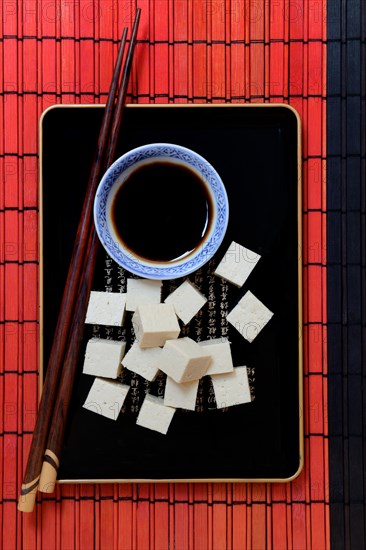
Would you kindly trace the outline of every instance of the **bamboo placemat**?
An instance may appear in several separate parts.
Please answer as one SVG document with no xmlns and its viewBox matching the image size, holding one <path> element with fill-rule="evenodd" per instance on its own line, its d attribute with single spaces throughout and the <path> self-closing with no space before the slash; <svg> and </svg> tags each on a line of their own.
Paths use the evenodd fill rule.
<svg viewBox="0 0 366 550">
<path fill-rule="evenodd" d="M 312 548 L 316 550 L 330 547 L 327 418 L 326 293 L 326 197 L 325 174 L 326 150 L 325 102 L 326 52 L 326 0 L 107 0 L 22 0 L 3 0 L 0 16 L 1 85 L 0 106 L 3 130 L 0 143 L 1 174 L 0 213 L 1 248 L 0 253 L 0 341 L 2 406 L 1 411 L 2 500 L 1 527 L 3 548 L 74 549 L 211 549 Z M 42 110 L 55 103 L 103 103 L 106 99 L 118 42 L 124 25 L 131 25 L 137 4 L 143 9 L 129 100 L 133 102 L 288 102 L 299 111 L 303 125 L 303 162 L 304 188 L 303 205 L 304 243 L 302 253 L 304 270 L 305 426 L 305 469 L 292 484 L 147 484 L 58 486 L 54 496 L 40 498 L 34 515 L 20 515 L 15 509 L 35 418 L 37 404 L 38 304 L 38 207 L 37 124 Z"/>
<path fill-rule="evenodd" d="M 366 65 L 366 4 L 360 0 L 351 3 L 342 0 L 329 4 L 328 31 L 327 111 L 327 191 L 328 275 L 327 279 L 328 295 L 329 433 L 329 455 L 331 543 L 333 549 L 354 548 L 366 548 L 365 499 L 366 493 L 365 450 L 365 340 L 366 296 L 365 266 L 366 262 L 365 186 L 366 177 L 365 170 L 366 135 L 365 131 Z"/>
</svg>

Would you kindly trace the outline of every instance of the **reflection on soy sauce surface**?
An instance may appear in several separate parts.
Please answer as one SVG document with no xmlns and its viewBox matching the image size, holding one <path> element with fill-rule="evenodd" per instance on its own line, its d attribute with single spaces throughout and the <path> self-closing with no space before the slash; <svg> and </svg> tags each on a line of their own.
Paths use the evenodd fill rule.
<svg viewBox="0 0 366 550">
<path fill-rule="evenodd" d="M 114 229 L 120 241 L 136 255 L 150 261 L 173 261 L 192 252 L 201 244 L 211 225 L 212 221 L 213 205 L 205 183 L 194 171 L 184 165 L 166 161 L 155 161 L 141 166 L 131 173 L 118 190 L 112 204 L 112 221 Z"/>
</svg>

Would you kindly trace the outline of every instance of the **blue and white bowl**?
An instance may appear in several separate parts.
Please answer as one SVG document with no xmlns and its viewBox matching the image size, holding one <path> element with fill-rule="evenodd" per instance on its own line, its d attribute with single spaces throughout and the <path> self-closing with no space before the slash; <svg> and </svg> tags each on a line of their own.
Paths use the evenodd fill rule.
<svg viewBox="0 0 366 550">
<path fill-rule="evenodd" d="M 96 193 L 94 205 L 94 220 L 97 233 L 102 244 L 110 256 L 121 266 L 127 270 L 141 277 L 152 279 L 172 279 L 186 276 L 201 267 L 212 258 L 223 240 L 227 228 L 229 212 L 227 194 L 221 178 L 214 168 L 203 157 L 191 150 L 182 146 L 166 143 L 153 143 L 136 148 L 126 153 L 115 161 L 103 176 Z M 121 243 L 116 234 L 111 219 L 111 207 L 114 196 L 127 177 L 140 166 L 152 161 L 174 162 L 188 167 L 199 175 L 205 181 L 213 207 L 213 213 L 210 228 L 200 246 L 189 255 L 170 262 L 152 261 L 140 257 L 134 254 Z"/>
</svg>

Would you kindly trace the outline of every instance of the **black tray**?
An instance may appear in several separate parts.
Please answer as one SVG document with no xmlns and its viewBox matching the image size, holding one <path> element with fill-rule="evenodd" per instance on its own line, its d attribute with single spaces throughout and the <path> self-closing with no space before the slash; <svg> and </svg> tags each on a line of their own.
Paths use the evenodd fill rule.
<svg viewBox="0 0 366 550">
<path fill-rule="evenodd" d="M 216 307 L 210 318 L 205 312 L 191 330 L 203 339 L 229 334 L 235 366 L 248 365 L 253 403 L 215 411 L 208 379 L 201 384 L 198 412 L 178 411 L 166 436 L 135 425 L 137 411 L 147 387 L 136 374 L 126 381 L 134 386 L 118 419 L 114 422 L 81 408 L 94 378 L 81 374 L 81 364 L 75 383 L 59 475 L 63 481 L 104 480 L 256 480 L 279 481 L 291 479 L 300 472 L 303 460 L 302 399 L 302 349 L 300 244 L 301 240 L 300 206 L 301 194 L 300 161 L 300 123 L 296 112 L 284 105 L 149 105 L 127 106 L 118 146 L 118 155 L 145 142 L 167 142 L 181 144 L 198 152 L 214 166 L 224 181 L 229 196 L 230 218 L 227 234 L 216 256 L 200 273 L 191 275 L 190 279 L 215 295 L 209 307 Z M 103 111 L 102 106 L 55 106 L 45 112 L 41 120 L 42 262 L 43 281 L 42 296 L 42 339 L 43 359 L 46 366 L 77 223 Z M 274 313 L 274 317 L 253 343 L 246 342 L 235 329 L 226 325 L 221 312 L 225 307 L 230 310 L 246 290 L 252 290 Z M 242 289 L 223 284 L 211 274 L 232 239 L 261 254 L 262 258 Z M 101 249 L 94 284 L 95 289 L 117 291 L 125 285 L 126 274 Z M 163 379 L 159 379 L 152 391 L 163 392 Z M 128 336 L 128 327 L 114 337 Z M 85 338 L 90 337 L 92 330 L 89 326 Z M 173 287 L 166 283 L 166 294 Z"/>
</svg>

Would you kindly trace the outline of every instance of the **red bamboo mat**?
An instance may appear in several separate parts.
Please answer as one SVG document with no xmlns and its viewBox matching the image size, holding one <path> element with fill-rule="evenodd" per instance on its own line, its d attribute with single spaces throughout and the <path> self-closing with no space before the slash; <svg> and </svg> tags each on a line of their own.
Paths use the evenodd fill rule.
<svg viewBox="0 0 366 550">
<path fill-rule="evenodd" d="M 325 109 L 326 1 L 318 0 L 3 0 L 0 7 L 0 114 L 3 131 L 0 138 L 0 390 L 3 402 L 0 411 L 1 484 L 0 545 L 5 549 L 72 549 L 179 550 L 310 549 L 321 550 L 329 547 L 329 504 L 328 485 L 325 248 Z M 305 353 L 304 376 L 305 466 L 301 475 L 290 484 L 147 484 L 58 486 L 55 495 L 40 498 L 34 515 L 17 513 L 17 501 L 37 408 L 39 334 L 38 329 L 38 120 L 43 110 L 56 103 L 105 103 L 118 43 L 124 25 L 131 27 L 137 5 L 143 9 L 129 101 L 142 103 L 207 102 L 283 102 L 292 104 L 300 114 L 303 126 L 303 203 L 304 347 Z"/>
</svg>

